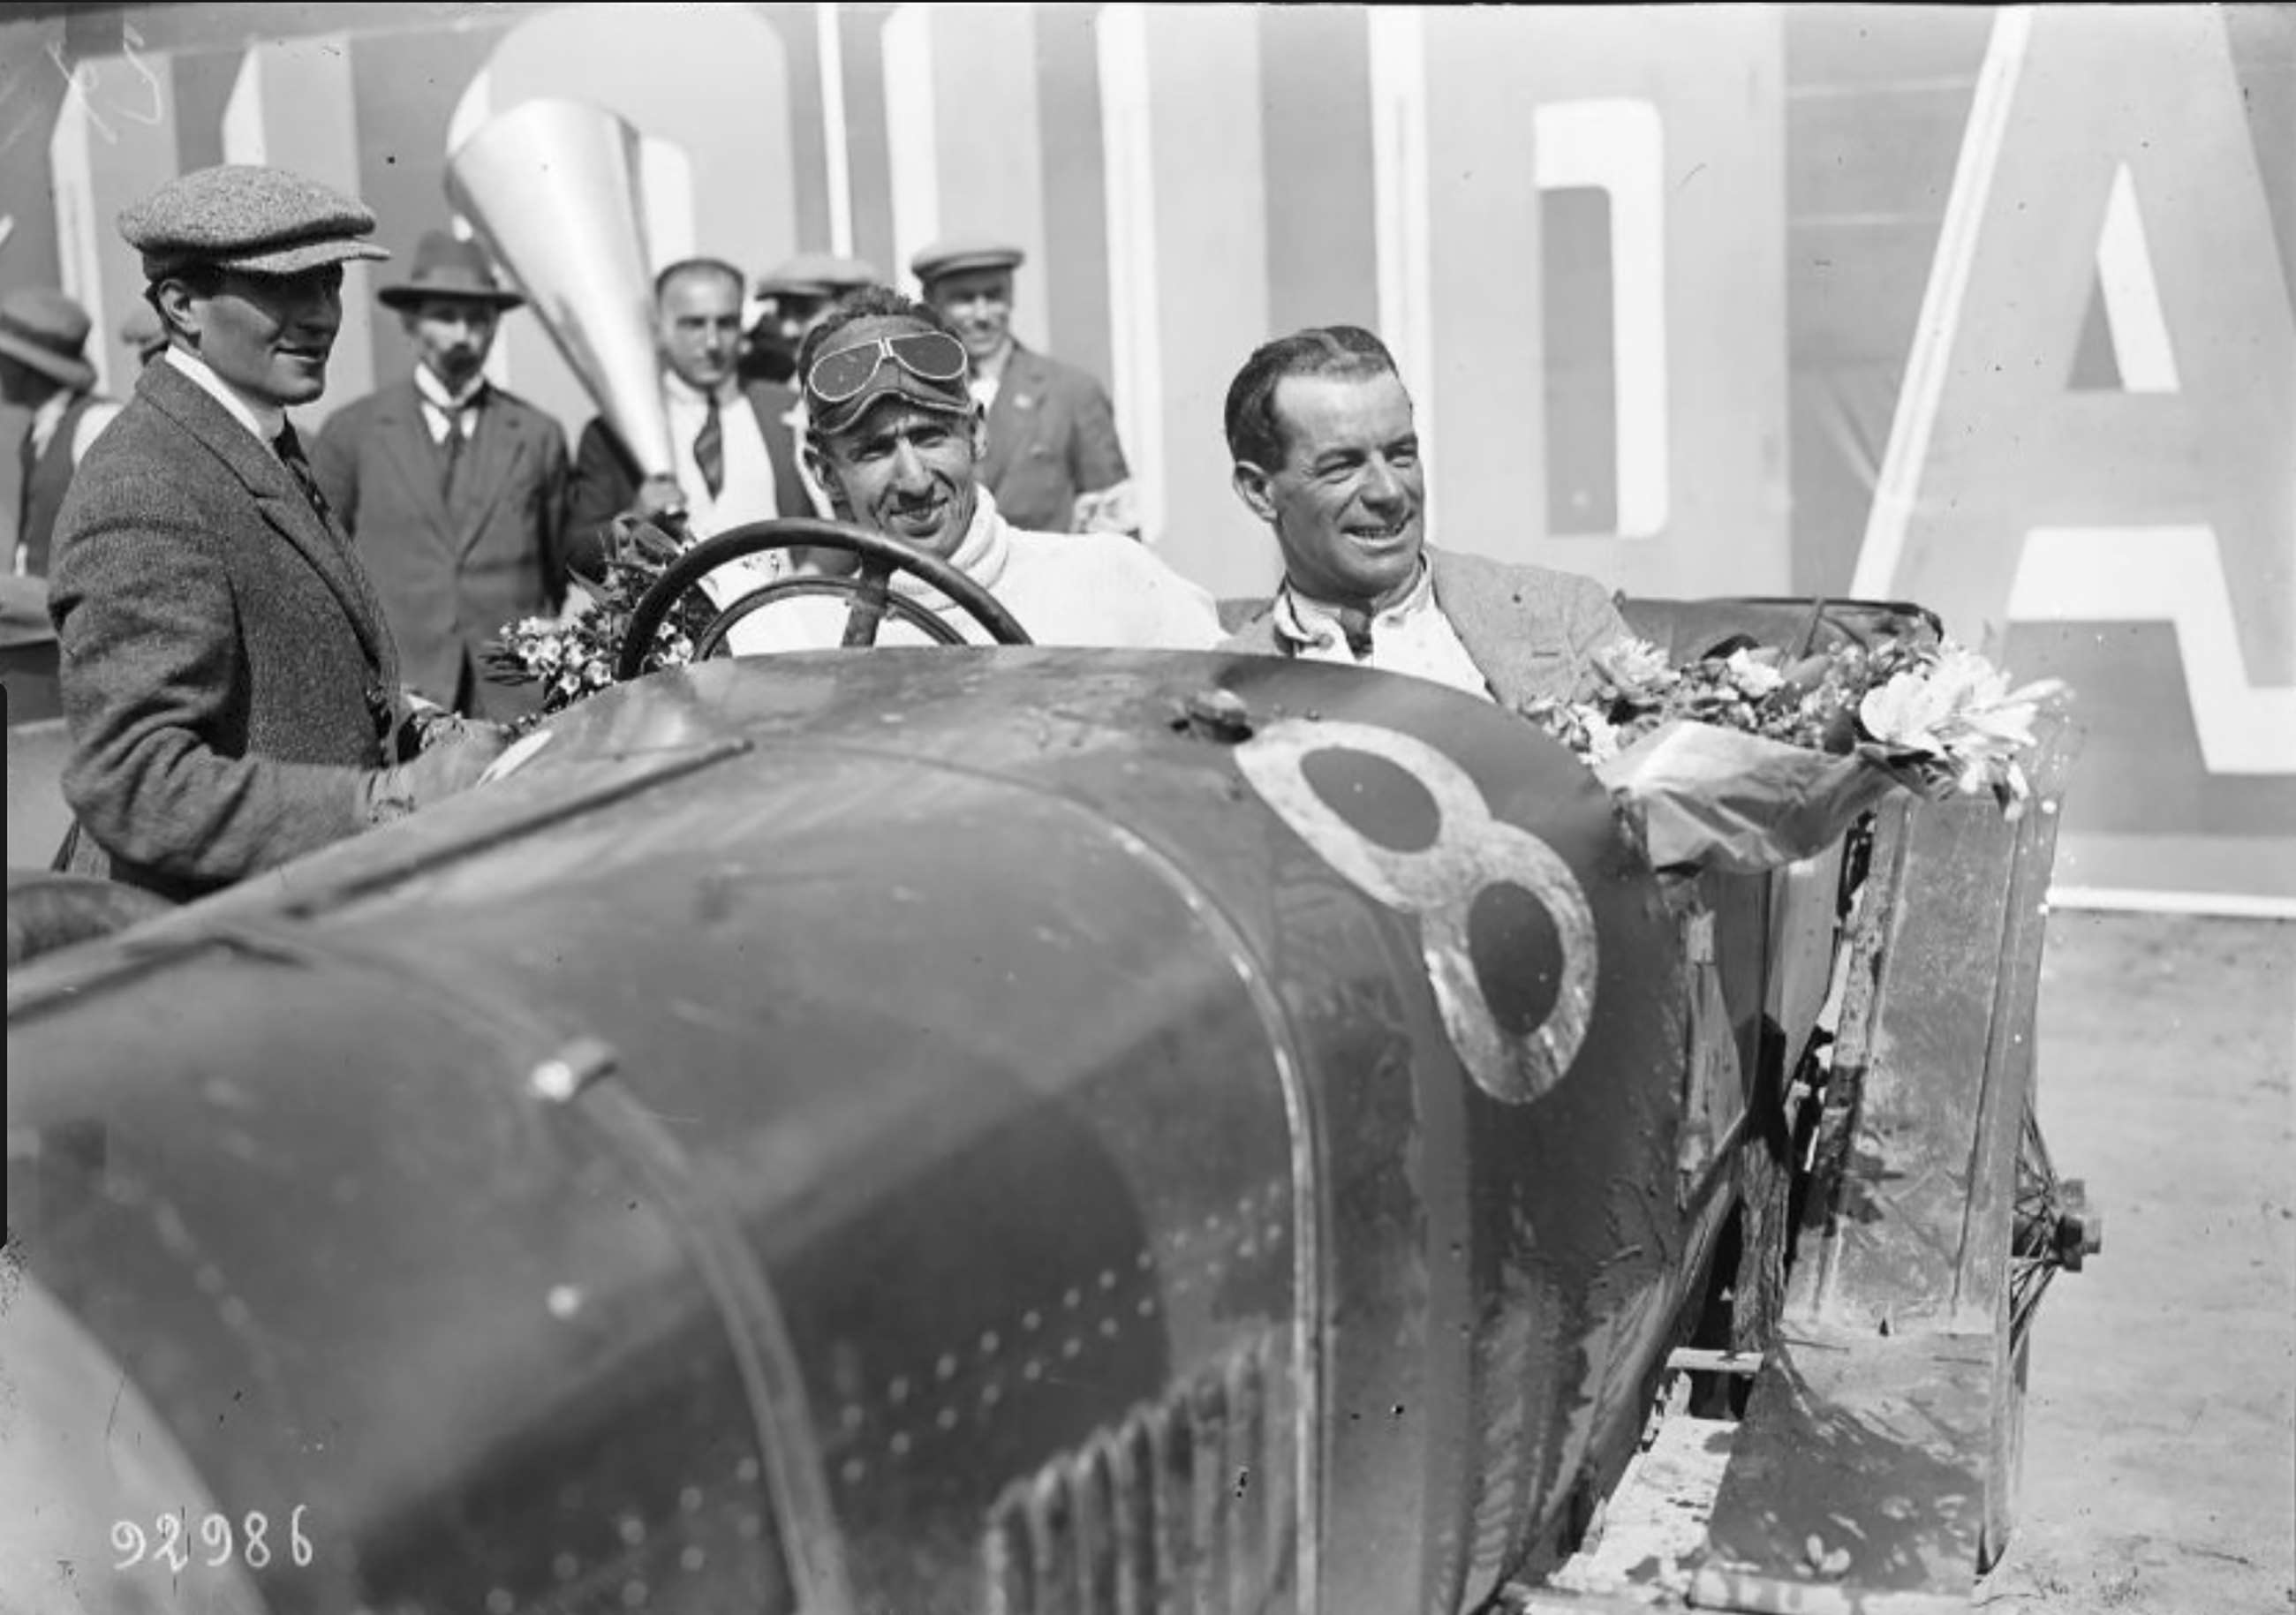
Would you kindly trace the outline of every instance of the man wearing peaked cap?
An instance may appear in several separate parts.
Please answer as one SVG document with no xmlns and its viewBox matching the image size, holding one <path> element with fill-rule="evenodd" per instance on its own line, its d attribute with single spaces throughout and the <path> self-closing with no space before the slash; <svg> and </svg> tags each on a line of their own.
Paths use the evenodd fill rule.
<svg viewBox="0 0 2296 1615">
<path fill-rule="evenodd" d="M 972 394 L 987 412 L 988 453 L 980 473 L 1008 519 L 1029 530 L 1139 532 L 1131 485 L 1108 396 L 1099 382 L 1082 370 L 1024 348 L 1010 333 L 1014 270 L 1025 260 L 1021 249 L 990 239 L 948 240 L 928 247 L 911 259 L 924 300 L 948 320 L 964 342 L 971 358 Z"/>
<path fill-rule="evenodd" d="M 321 488 L 350 534 L 380 594 L 411 687 L 453 710 L 505 720 L 534 710 L 540 691 L 489 681 L 486 675 L 486 648 L 507 622 L 562 610 L 568 579 L 562 543 L 569 469 L 565 435 L 554 417 L 488 381 L 482 372 L 503 315 L 522 304 L 521 294 L 500 284 L 480 244 L 434 230 L 421 238 L 410 275 L 377 291 L 377 300 L 398 312 L 416 350 L 412 377 L 385 387 L 334 414 L 321 434 L 313 458 Z"/>
<path fill-rule="evenodd" d="M 399 687 L 398 654 L 370 579 L 318 489 L 287 411 L 319 398 L 341 317 L 342 264 L 389 256 L 370 240 L 375 217 L 358 201 L 286 170 L 230 164 L 184 175 L 121 213 L 118 227 L 144 261 L 148 299 L 168 335 L 168 350 L 142 372 L 132 399 L 91 449 L 58 518 L 49 605 L 61 648 L 60 690 L 70 741 L 62 788 L 77 820 L 62 863 L 184 901 L 343 839 L 474 782 L 506 738 L 412 706 Z"/>
<path fill-rule="evenodd" d="M 63 498 L 90 446 L 121 407 L 94 391 L 97 373 L 84 356 L 92 323 L 86 310 L 64 293 L 50 289 L 30 289 L 0 296 L 0 398 L 31 413 L 17 450 L 21 476 L 18 492 L 12 570 L 19 575 L 46 576 L 53 533 Z"/>
</svg>

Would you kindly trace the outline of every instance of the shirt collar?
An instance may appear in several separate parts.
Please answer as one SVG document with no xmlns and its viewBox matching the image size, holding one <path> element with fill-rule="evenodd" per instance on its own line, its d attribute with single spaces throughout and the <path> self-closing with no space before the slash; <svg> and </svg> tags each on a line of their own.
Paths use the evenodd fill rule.
<svg viewBox="0 0 2296 1615">
<path fill-rule="evenodd" d="M 1279 591 L 1273 610 L 1273 623 L 1278 635 L 1299 648 L 1325 648 L 1346 643 L 1339 606 L 1306 594 L 1287 577 Z M 1423 554 L 1413 584 L 1397 602 L 1376 613 L 1372 619 L 1374 628 L 1399 628 L 1432 607 L 1431 570 Z"/>
<path fill-rule="evenodd" d="M 269 450 L 287 423 L 285 411 L 279 406 L 250 398 L 220 377 L 201 357 L 184 348 L 171 345 L 162 357 L 222 406 L 232 417 Z"/>
<path fill-rule="evenodd" d="M 671 404 L 685 404 L 700 407 L 709 395 L 697 388 L 673 371 L 664 368 L 661 377 L 665 398 Z M 714 391 L 721 409 L 734 402 L 740 395 L 739 375 L 729 375 Z"/>
<path fill-rule="evenodd" d="M 414 385 L 424 401 L 442 410 L 452 410 L 466 407 L 477 402 L 488 383 L 482 373 L 457 393 L 449 390 L 443 381 L 426 365 L 418 365 L 414 373 Z"/>
<path fill-rule="evenodd" d="M 81 394 L 76 389 L 65 388 L 53 393 L 37 406 L 31 414 L 36 434 L 51 434 L 65 413 Z"/>
<path fill-rule="evenodd" d="M 971 370 L 974 379 L 992 383 L 1000 382 L 1017 348 L 1017 341 L 1008 335 L 999 349 L 986 359 L 974 362 Z"/>
</svg>

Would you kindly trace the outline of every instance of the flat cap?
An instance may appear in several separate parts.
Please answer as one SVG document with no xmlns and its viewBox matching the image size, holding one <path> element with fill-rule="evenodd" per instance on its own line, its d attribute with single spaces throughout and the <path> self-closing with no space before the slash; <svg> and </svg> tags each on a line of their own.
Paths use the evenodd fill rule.
<svg viewBox="0 0 2296 1615">
<path fill-rule="evenodd" d="M 365 239 L 377 227 L 375 215 L 363 204 L 317 182 L 281 168 L 250 165 L 218 165 L 181 176 L 121 212 L 117 222 L 122 237 L 142 254 L 146 278 L 152 280 L 202 263 L 261 275 L 294 275 L 350 259 L 385 259 L 388 250 Z"/>
<path fill-rule="evenodd" d="M 955 238 L 933 243 L 918 252 L 911 260 L 910 268 L 922 285 L 951 275 L 977 270 L 1012 270 L 1022 263 L 1026 255 L 1019 248 L 989 239 L 977 238 Z"/>
<path fill-rule="evenodd" d="M 775 266 L 757 283 L 756 294 L 761 298 L 785 295 L 834 298 L 865 286 L 883 283 L 874 266 L 865 260 L 826 253 L 802 253 Z"/>
</svg>

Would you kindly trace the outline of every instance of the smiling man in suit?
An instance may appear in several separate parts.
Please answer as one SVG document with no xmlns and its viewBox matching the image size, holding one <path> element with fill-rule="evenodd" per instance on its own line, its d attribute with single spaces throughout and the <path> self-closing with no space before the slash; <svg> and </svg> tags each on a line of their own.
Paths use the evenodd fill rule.
<svg viewBox="0 0 2296 1615">
<path fill-rule="evenodd" d="M 1305 330 L 1259 346 L 1230 384 L 1224 417 L 1236 494 L 1273 532 L 1284 564 L 1282 586 L 1225 644 L 1228 650 L 1365 667 L 1429 679 L 1514 709 L 1543 697 L 1570 698 L 1589 669 L 1595 652 L 1630 632 L 1606 590 L 1587 577 L 1427 545 L 1424 472 L 1413 403 L 1387 347 L 1368 330 L 1343 325 Z"/>
<path fill-rule="evenodd" d="M 562 544 L 570 468 L 564 434 L 553 417 L 487 381 L 482 372 L 502 316 L 524 299 L 498 284 L 480 245 L 434 231 L 421 240 L 411 275 L 378 291 L 378 301 L 398 312 L 419 352 L 414 376 L 352 404 L 334 415 L 321 434 L 312 459 L 321 487 L 351 535 L 383 603 L 410 686 L 451 710 L 491 718 L 512 718 L 534 709 L 539 689 L 488 681 L 482 660 L 486 645 L 507 621 L 561 610 L 568 579 Z"/>
<path fill-rule="evenodd" d="M 185 174 L 121 213 L 118 227 L 142 259 L 148 296 L 168 334 L 168 350 L 142 372 L 132 399 L 91 447 L 58 515 L 49 608 L 60 646 L 59 685 L 70 742 L 62 786 L 77 819 L 65 865 L 183 900 L 201 896 L 398 816 L 473 783 L 507 742 L 502 732 L 414 708 L 400 687 L 398 651 L 366 572 L 320 491 L 287 411 L 318 399 L 340 321 L 343 263 L 389 256 L 370 241 L 375 217 L 361 203 L 296 174 L 267 167 L 227 164 Z"/>
<path fill-rule="evenodd" d="M 987 414 L 987 452 L 977 474 L 1008 521 L 1025 530 L 1049 532 L 1107 530 L 1138 536 L 1139 524 L 1128 469 L 1106 391 L 1088 373 L 1021 346 L 1011 334 L 1013 274 L 1025 257 L 1018 248 L 987 241 L 949 241 L 927 248 L 911 260 L 926 303 L 940 313 L 963 340 L 971 360 L 971 390 Z"/>
</svg>

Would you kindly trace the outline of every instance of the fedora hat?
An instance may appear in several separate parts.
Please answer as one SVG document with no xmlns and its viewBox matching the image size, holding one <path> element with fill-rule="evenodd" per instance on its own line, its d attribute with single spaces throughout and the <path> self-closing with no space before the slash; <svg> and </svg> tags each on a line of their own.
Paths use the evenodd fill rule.
<svg viewBox="0 0 2296 1615">
<path fill-rule="evenodd" d="M 381 288 L 376 296 L 385 307 L 404 307 L 430 298 L 447 298 L 484 303 L 501 310 L 520 307 L 525 300 L 521 294 L 498 283 L 483 249 L 474 241 L 463 241 L 442 230 L 428 231 L 419 241 L 408 280 Z"/>
<path fill-rule="evenodd" d="M 92 324 L 90 317 L 78 303 L 56 289 L 38 288 L 12 291 L 0 297 L 0 353 L 75 390 L 93 387 L 97 374 L 84 355 Z"/>
</svg>

